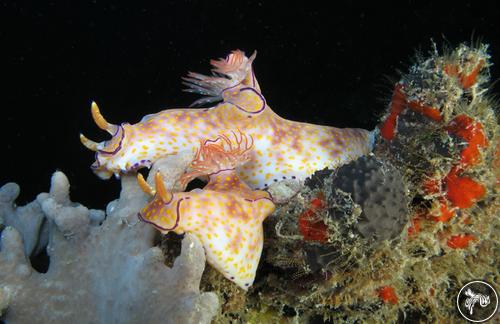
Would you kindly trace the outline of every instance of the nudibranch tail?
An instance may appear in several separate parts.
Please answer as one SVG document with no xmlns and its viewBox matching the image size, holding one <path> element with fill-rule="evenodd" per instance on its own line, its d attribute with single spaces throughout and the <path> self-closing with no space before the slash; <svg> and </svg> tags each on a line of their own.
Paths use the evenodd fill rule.
<svg viewBox="0 0 500 324">
<path fill-rule="evenodd" d="M 211 76 L 201 74 L 192 72 L 188 72 L 187 77 L 183 77 L 183 84 L 189 87 L 183 91 L 197 93 L 206 96 L 194 102 L 191 106 L 202 105 L 223 100 L 222 93 L 226 89 L 234 87 L 240 84 L 253 87 L 260 92 L 260 89 L 253 73 L 252 63 L 256 56 L 256 50 L 249 59 L 245 55 L 241 50 L 235 50 L 229 54 L 226 58 L 217 60 L 211 60 L 210 62 L 213 67 Z"/>
<path fill-rule="evenodd" d="M 200 147 L 190 165 L 192 171 L 183 175 L 180 180 L 181 185 L 184 186 L 195 178 L 204 175 L 210 175 L 225 170 L 232 170 L 251 159 L 249 153 L 253 147 L 253 137 L 245 134 L 238 130 L 238 133 L 232 131 L 232 136 L 229 137 L 223 134 L 218 136 L 215 140 L 200 140 Z"/>
</svg>

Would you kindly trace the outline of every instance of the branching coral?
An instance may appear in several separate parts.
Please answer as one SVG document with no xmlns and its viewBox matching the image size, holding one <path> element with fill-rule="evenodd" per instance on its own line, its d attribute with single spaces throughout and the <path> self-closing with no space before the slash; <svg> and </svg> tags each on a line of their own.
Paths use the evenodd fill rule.
<svg viewBox="0 0 500 324">
<path fill-rule="evenodd" d="M 0 188 L 0 224 L 3 223 L 3 226 L 10 226 L 15 228 L 19 232 L 23 239 L 25 252 L 28 257 L 37 253 L 46 246 L 48 238 L 48 228 L 45 222 L 45 217 L 41 207 L 40 203 L 36 200 L 24 206 L 17 207 L 14 202 L 19 195 L 20 189 L 18 185 L 14 183 L 9 183 Z"/>
<path fill-rule="evenodd" d="M 205 264 L 204 250 L 195 236 L 186 236 L 182 244 L 182 253 L 175 261 L 172 268 L 165 267 L 161 250 L 154 246 L 155 230 L 137 220 L 137 211 L 146 203 L 146 198 L 132 177 L 123 177 L 122 182 L 122 191 L 119 199 L 110 203 L 107 209 L 107 216 L 100 225 L 92 225 L 92 212 L 82 205 L 72 203 L 69 199 L 69 184 L 65 175 L 57 171 L 52 178 L 51 194 L 41 194 L 38 200 L 50 226 L 48 251 L 50 263 L 47 273 L 39 273 L 33 270 L 25 253 L 21 235 L 15 228 L 7 226 L 2 233 L 2 249 L 0 253 L 0 304 L 5 310 L 2 318 L 8 323 L 27 323 L 35 321 L 49 323 L 87 322 L 92 323 L 185 322 L 194 323 L 203 322 L 208 323 L 219 307 L 215 294 L 199 292 L 199 283 Z"/>
</svg>

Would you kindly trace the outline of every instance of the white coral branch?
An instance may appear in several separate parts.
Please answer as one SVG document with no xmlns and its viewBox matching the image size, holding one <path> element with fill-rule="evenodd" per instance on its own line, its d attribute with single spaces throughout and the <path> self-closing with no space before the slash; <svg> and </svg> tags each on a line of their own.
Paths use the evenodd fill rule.
<svg viewBox="0 0 500 324">
<path fill-rule="evenodd" d="M 121 198 L 108 207 L 109 213 L 100 226 L 91 226 L 92 212 L 83 206 L 69 201 L 69 183 L 63 173 L 56 173 L 53 177 L 51 193 L 38 196 L 45 216 L 50 220 L 50 241 L 47 251 L 50 257 L 50 265 L 47 273 L 38 273 L 32 269 L 25 254 L 22 238 L 17 229 L 7 226 L 2 233 L 2 249 L 0 253 L 0 311 L 7 309 L 2 318 L 8 323 L 28 323 L 34 321 L 48 323 L 66 323 L 86 321 L 92 323 L 209 323 L 218 309 L 218 299 L 214 293 L 200 293 L 199 286 L 205 263 L 204 250 L 197 238 L 187 235 L 183 241 L 181 254 L 176 260 L 172 269 L 165 266 L 162 253 L 154 244 L 155 230 L 145 224 L 132 222 L 147 199 L 131 176 L 123 176 Z"/>
</svg>

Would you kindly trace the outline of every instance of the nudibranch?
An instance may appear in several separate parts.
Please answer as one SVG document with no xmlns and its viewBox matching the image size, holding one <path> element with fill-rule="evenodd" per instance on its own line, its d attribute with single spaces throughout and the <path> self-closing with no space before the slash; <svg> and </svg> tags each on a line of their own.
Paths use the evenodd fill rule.
<svg viewBox="0 0 500 324">
<path fill-rule="evenodd" d="M 193 104 L 203 104 L 220 101 L 216 106 L 209 108 L 187 109 L 170 109 L 146 116 L 138 123 L 133 125 L 126 123 L 115 125 L 107 122 L 101 114 L 97 105 L 92 102 L 91 113 L 97 125 L 112 135 L 111 140 L 98 143 L 90 140 L 81 134 L 80 138 L 83 145 L 96 152 L 96 159 L 92 168 L 97 175 L 104 179 L 110 178 L 113 173 L 118 176 L 122 172 L 134 171 L 142 167 L 148 167 L 158 159 L 167 155 L 173 155 L 183 150 L 195 152 L 200 138 L 213 138 L 232 129 L 237 129 L 254 138 L 254 150 L 250 153 L 250 160 L 245 165 L 238 168 L 238 176 L 253 188 L 264 189 L 272 183 L 284 179 L 295 179 L 302 180 L 317 170 L 327 167 L 334 168 L 357 158 L 370 152 L 373 145 L 373 132 L 361 129 L 342 129 L 287 120 L 279 116 L 268 106 L 253 72 L 252 63 L 257 53 L 247 58 L 241 50 L 235 50 L 224 59 L 210 61 L 213 67 L 211 77 L 191 72 L 184 79 L 188 91 L 198 93 L 205 96 Z"/>
<path fill-rule="evenodd" d="M 253 144 L 245 134 L 232 132 L 234 136 L 221 135 L 214 140 L 203 140 L 190 167 L 192 171 L 183 175 L 179 181 L 186 183 L 195 178 L 203 175 L 209 178 L 208 184 L 202 189 L 195 189 L 189 192 L 170 192 L 165 186 L 159 171 L 155 176 L 155 189 L 149 186 L 142 176 L 138 173 L 138 183 L 145 192 L 154 197 L 139 213 L 140 219 L 153 225 L 163 233 L 174 232 L 180 234 L 187 232 L 192 233 L 199 238 L 205 249 L 207 261 L 227 278 L 245 290 L 253 284 L 263 245 L 263 220 L 274 211 L 275 207 L 269 192 L 253 190 L 238 177 L 236 167 L 248 161 Z"/>
</svg>

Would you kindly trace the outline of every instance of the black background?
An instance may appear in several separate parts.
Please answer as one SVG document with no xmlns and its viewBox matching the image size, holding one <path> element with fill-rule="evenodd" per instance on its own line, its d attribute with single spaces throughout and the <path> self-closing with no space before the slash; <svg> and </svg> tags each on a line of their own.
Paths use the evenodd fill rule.
<svg viewBox="0 0 500 324">
<path fill-rule="evenodd" d="M 492 3 L 478 2 L 399 1 L 395 4 L 382 6 L 378 0 L 366 5 L 359 2 L 325 1 L 157 1 L 155 6 L 148 6 L 139 1 L 36 1 L 30 2 L 2 1 L 0 9 L 0 45 L 2 112 L 0 185 L 13 180 L 21 185 L 22 192 L 19 204 L 33 199 L 37 193 L 48 190 L 51 173 L 61 169 L 70 179 L 73 199 L 95 208 L 104 208 L 106 202 L 117 197 L 119 186 L 117 180 L 101 181 L 88 168 L 93 161 L 93 153 L 83 148 L 78 139 L 80 131 L 95 141 L 106 140 L 108 135 L 97 128 L 90 117 L 90 103 L 94 99 L 109 122 L 138 122 L 143 115 L 174 107 L 187 107 L 197 96 L 181 92 L 180 79 L 188 70 L 207 73 L 209 59 L 223 57 L 231 50 L 239 48 L 248 53 L 259 50 L 254 65 L 257 77 L 269 104 L 277 113 L 286 118 L 341 127 L 374 128 L 391 95 L 391 83 L 398 79 L 398 70 L 406 71 L 418 50 L 425 53 L 431 50 L 431 38 L 440 46 L 480 39 L 490 44 L 494 63 L 500 61 L 499 9 Z M 492 66 L 492 79 L 499 79 L 498 67 Z"/>
</svg>

